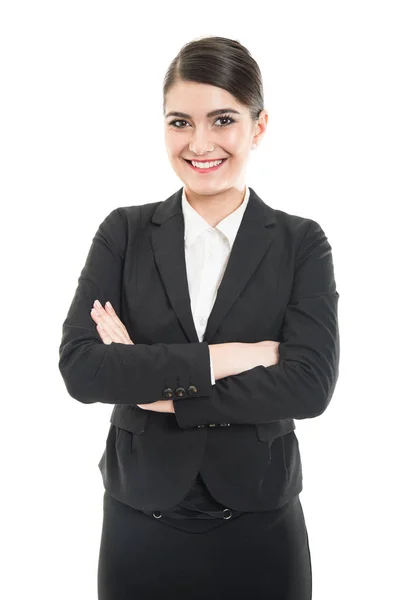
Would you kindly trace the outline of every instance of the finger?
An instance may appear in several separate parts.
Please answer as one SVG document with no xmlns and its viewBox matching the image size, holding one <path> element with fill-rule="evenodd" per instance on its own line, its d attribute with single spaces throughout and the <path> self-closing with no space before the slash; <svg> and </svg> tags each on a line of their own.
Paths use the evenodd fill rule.
<svg viewBox="0 0 400 600">
<path fill-rule="evenodd" d="M 107 340 L 105 343 L 117 342 L 126 344 L 127 343 L 125 336 L 121 336 L 120 332 L 114 328 L 114 323 L 107 317 L 99 317 L 98 312 L 94 309 L 92 309 L 91 314 L 92 318 L 96 323 L 98 332 L 101 336 L 103 341 Z"/>
<path fill-rule="evenodd" d="M 120 320 L 113 309 L 113 314 L 111 314 L 109 310 L 106 311 L 97 299 L 93 304 L 94 309 L 96 310 L 99 316 L 103 320 L 101 321 L 108 324 L 106 326 L 111 336 L 113 331 L 119 335 L 118 340 L 113 341 L 119 341 L 122 343 L 132 343 L 127 332 L 125 327 Z M 111 323 L 113 323 L 113 327 L 111 331 Z"/>
<path fill-rule="evenodd" d="M 169 401 L 167 401 L 160 400 L 148 404 L 146 405 L 147 409 L 152 411 L 159 412 L 170 412 Z"/>
<path fill-rule="evenodd" d="M 112 305 L 109 301 L 107 301 L 104 307 L 105 309 L 110 315 L 119 320 L 119 322 L 123 325 L 114 309 Z"/>
<path fill-rule="evenodd" d="M 150 403 L 142 405 L 136 405 L 145 410 L 156 412 L 157 410 L 157 403 L 155 402 L 151 403 Z"/>
<path fill-rule="evenodd" d="M 125 336 L 123 336 L 119 330 L 115 328 L 115 323 L 110 319 L 106 317 L 100 319 L 100 323 L 99 323 L 106 332 L 109 335 L 113 342 L 126 344 L 127 342 Z"/>
<path fill-rule="evenodd" d="M 105 304 L 104 310 L 107 315 L 114 321 L 115 325 L 120 331 L 126 335 L 128 335 L 128 333 L 124 325 L 120 319 L 119 318 L 114 309 L 109 301 L 108 300 Z"/>
<path fill-rule="evenodd" d="M 102 331 L 107 334 L 108 337 L 114 342 L 122 343 L 126 345 L 133 345 L 133 343 L 130 339 L 123 335 L 121 335 L 119 331 L 115 329 L 113 323 L 105 318 L 100 318 L 93 311 L 91 314 L 93 319 L 96 323 L 97 326 L 102 326 L 101 330 L 98 329 L 99 334 Z"/>
<path fill-rule="evenodd" d="M 93 308 L 90 313 L 91 316 L 96 325 L 96 327 L 97 331 L 104 342 L 103 337 L 106 331 L 99 327 L 101 320 L 98 315 L 98 314 L 94 308 Z"/>
<path fill-rule="evenodd" d="M 131 343 L 129 336 L 127 336 L 122 332 L 120 328 L 116 327 L 114 320 L 108 315 L 106 311 L 102 308 L 102 312 L 95 308 L 91 309 L 91 315 L 97 324 L 101 323 L 104 329 L 108 334 L 111 337 L 112 341 L 126 344 Z"/>
<path fill-rule="evenodd" d="M 105 308 L 106 312 L 111 319 L 112 319 L 115 324 L 116 328 L 121 332 L 121 335 L 125 336 L 125 337 L 127 341 L 131 341 L 127 330 L 125 326 L 119 318 L 112 306 L 112 305 L 106 303 Z"/>
<path fill-rule="evenodd" d="M 101 324 L 100 322 L 97 326 L 96 324 L 96 328 L 103 342 L 104 343 L 108 345 L 112 343 L 114 341 L 108 333 L 104 329 Z"/>
<path fill-rule="evenodd" d="M 93 302 L 93 306 L 98 312 L 100 317 L 104 317 L 107 316 L 114 319 L 116 326 L 117 326 L 122 329 L 122 324 L 115 312 L 115 311 L 111 312 L 110 310 L 106 310 L 98 300 L 95 300 L 94 304 Z"/>
</svg>

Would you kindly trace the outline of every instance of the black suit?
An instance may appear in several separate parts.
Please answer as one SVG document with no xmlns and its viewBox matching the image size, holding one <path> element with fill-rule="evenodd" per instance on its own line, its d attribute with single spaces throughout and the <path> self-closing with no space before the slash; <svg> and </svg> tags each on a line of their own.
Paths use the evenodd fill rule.
<svg viewBox="0 0 400 600">
<path fill-rule="evenodd" d="M 338 375 L 339 356 L 338 303 L 330 243 L 317 222 L 268 207 L 250 187 L 250 197 L 206 329 L 203 342 L 199 342 L 191 312 L 184 252 L 184 226 L 181 205 L 182 188 L 163 202 L 116 208 L 106 217 L 97 230 L 63 327 L 59 366 L 70 396 L 84 403 L 104 402 L 114 405 L 106 447 L 99 464 L 107 492 L 133 508 L 152 510 L 173 507 L 183 498 L 198 470 L 215 498 L 226 506 L 242 511 L 264 511 L 280 506 L 302 490 L 302 470 L 294 419 L 313 418 L 323 413 L 332 398 Z M 230 342 L 255 342 L 263 340 L 279 341 L 280 363 L 267 368 L 261 365 L 234 376 L 224 377 L 211 386 L 209 345 Z M 135 345 L 103 344 L 90 313 L 95 298 L 103 304 L 109 299 L 128 331 Z M 173 398 L 176 414 L 150 412 L 135 406 L 163 399 Z"/>
</svg>

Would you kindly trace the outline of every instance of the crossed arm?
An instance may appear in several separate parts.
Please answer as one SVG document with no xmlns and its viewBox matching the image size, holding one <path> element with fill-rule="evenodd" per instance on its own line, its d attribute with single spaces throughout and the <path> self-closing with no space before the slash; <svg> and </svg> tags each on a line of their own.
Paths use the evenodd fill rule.
<svg viewBox="0 0 400 600">
<path fill-rule="evenodd" d="M 270 366 L 278 362 L 278 350 L 279 342 L 267 341 L 251 344 L 238 342 L 209 345 L 209 349 L 213 368 L 214 376 L 216 380 L 227 376 L 234 375 L 259 365 Z M 96 328 L 100 337 L 105 344 L 120 343 L 133 345 L 135 343 L 130 339 L 127 329 L 119 318 L 111 304 L 108 300 L 103 307 L 99 301 L 95 299 L 90 315 L 96 324 Z M 142 404 L 137 404 L 139 408 L 158 412 L 175 413 L 174 400 L 160 400 L 152 403 Z"/>
<path fill-rule="evenodd" d="M 142 409 L 174 412 L 179 426 L 185 430 L 203 423 L 267 423 L 288 418 L 303 419 L 318 416 L 326 409 L 332 397 L 338 375 L 339 357 L 338 298 L 333 269 L 331 247 L 322 229 L 315 221 L 309 220 L 301 224 L 302 236 L 297 248 L 290 299 L 285 309 L 279 336 L 279 362 L 263 362 L 266 356 L 260 356 L 272 342 L 210 344 L 206 342 L 192 343 L 176 343 L 134 344 L 117 315 L 121 314 L 121 285 L 127 241 L 126 221 L 122 209 L 115 209 L 106 218 L 96 232 L 64 323 L 60 350 L 59 368 L 70 396 L 84 403 L 100 402 L 131 405 L 134 399 L 140 399 Z M 200 391 L 198 395 L 185 394 L 172 400 L 158 399 L 166 385 L 173 385 L 176 379 L 185 390 L 194 382 Z M 210 358 L 214 373 L 215 385 L 210 375 Z M 101 300 L 96 307 L 91 311 L 94 298 Z M 113 305 L 107 306 L 106 299 Z"/>
</svg>

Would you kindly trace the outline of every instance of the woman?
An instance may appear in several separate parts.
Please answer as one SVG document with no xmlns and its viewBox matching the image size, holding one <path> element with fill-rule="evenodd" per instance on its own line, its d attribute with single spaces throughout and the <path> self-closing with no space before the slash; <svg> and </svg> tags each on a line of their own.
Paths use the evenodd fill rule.
<svg viewBox="0 0 400 600">
<path fill-rule="evenodd" d="M 165 142 L 171 165 L 185 186 L 164 201 L 117 208 L 109 214 L 97 230 L 63 328 L 59 367 L 70 395 L 83 403 L 104 402 L 114 405 L 105 449 L 99 464 L 105 488 L 103 524 L 98 567 L 98 596 L 100 600 L 187 598 L 310 600 L 311 596 L 311 563 L 307 531 L 299 495 L 302 489 L 302 470 L 294 419 L 317 417 L 327 408 L 337 383 L 339 358 L 338 303 L 330 245 L 318 222 L 270 208 L 245 182 L 245 168 L 251 151 L 261 143 L 269 117 L 263 107 L 262 78 L 257 64 L 240 42 L 220 37 L 208 37 L 186 44 L 170 65 L 164 81 Z"/>
</svg>

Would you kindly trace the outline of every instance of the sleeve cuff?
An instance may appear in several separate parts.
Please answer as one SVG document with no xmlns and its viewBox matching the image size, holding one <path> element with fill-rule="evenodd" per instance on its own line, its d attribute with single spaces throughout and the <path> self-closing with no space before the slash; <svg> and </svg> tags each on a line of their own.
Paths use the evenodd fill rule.
<svg viewBox="0 0 400 600">
<path fill-rule="evenodd" d="M 211 352 L 210 354 L 210 365 L 211 383 L 213 385 L 215 385 L 215 381 L 214 374 L 213 366 L 211 356 Z"/>
</svg>

